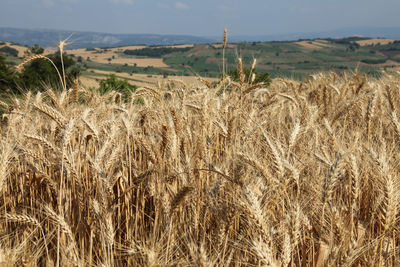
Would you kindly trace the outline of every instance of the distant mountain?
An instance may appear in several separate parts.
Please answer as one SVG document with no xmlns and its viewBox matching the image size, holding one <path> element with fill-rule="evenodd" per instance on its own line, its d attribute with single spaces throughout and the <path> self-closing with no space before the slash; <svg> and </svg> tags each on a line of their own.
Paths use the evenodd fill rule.
<svg viewBox="0 0 400 267">
<path fill-rule="evenodd" d="M 345 28 L 329 31 L 319 32 L 299 33 L 285 34 L 263 35 L 251 36 L 247 35 L 239 35 L 229 37 L 230 42 L 236 42 L 271 41 L 291 41 L 301 39 L 329 38 L 339 38 L 355 36 L 377 38 L 400 39 L 400 27 L 351 27 L 349 28 Z"/>
<path fill-rule="evenodd" d="M 71 36 L 69 40 L 71 43 L 67 48 L 113 47 L 131 45 L 161 45 L 184 44 L 196 44 L 213 42 L 214 40 L 208 38 L 186 35 L 169 35 L 147 34 L 115 34 L 92 32 L 63 31 L 61 30 L 35 29 L 23 29 L 0 27 L 0 40 L 12 42 L 24 45 L 33 46 L 34 44 L 38 44 L 44 47 L 55 47 L 59 41 Z"/>
<path fill-rule="evenodd" d="M 45 47 L 55 47 L 59 41 L 71 36 L 69 40 L 71 43 L 68 48 L 114 47 L 118 46 L 137 45 L 162 45 L 185 44 L 200 44 L 221 42 L 222 37 L 218 36 L 202 37 L 186 35 L 171 35 L 149 34 L 115 34 L 95 32 L 66 31 L 60 30 L 36 29 L 23 29 L 0 27 L 0 41 L 7 41 L 21 44 L 31 46 L 38 44 Z M 289 41 L 301 39 L 328 38 L 338 38 L 354 36 L 359 36 L 375 38 L 379 37 L 393 39 L 400 39 L 400 27 L 354 27 L 352 28 L 345 28 L 331 31 L 303 33 L 264 35 L 237 35 L 229 36 L 229 42 L 243 42 L 266 41 Z"/>
</svg>

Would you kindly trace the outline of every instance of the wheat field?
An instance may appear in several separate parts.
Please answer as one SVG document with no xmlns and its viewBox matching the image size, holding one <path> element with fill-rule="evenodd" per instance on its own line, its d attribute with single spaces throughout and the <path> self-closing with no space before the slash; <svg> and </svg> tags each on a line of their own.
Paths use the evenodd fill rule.
<svg viewBox="0 0 400 267">
<path fill-rule="evenodd" d="M 103 95 L 76 86 L 75 89 L 28 94 L 8 106 L 9 113 L 3 116 L 0 145 L 0 231 L 0 266 L 395 266 L 400 264 L 399 239 L 399 205 L 400 77 L 387 75 L 376 81 L 356 73 L 339 76 L 333 73 L 315 75 L 303 82 L 276 78 L 268 88 L 244 81 L 235 83 L 228 77 L 215 84 L 193 85 L 171 80 L 168 84 L 138 89 L 127 103 L 116 91 Z"/>
</svg>

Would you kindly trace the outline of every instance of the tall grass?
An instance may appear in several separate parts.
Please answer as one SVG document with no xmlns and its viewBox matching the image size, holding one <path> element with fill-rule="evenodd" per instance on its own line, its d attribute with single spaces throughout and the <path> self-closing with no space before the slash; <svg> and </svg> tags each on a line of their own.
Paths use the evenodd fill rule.
<svg viewBox="0 0 400 267">
<path fill-rule="evenodd" d="M 11 266 L 299 266 L 394 266 L 399 264 L 399 181 L 400 125 L 398 121 L 400 98 L 399 78 L 387 76 L 379 80 L 369 80 L 358 75 L 340 77 L 332 75 L 314 75 L 304 82 L 276 78 L 268 88 L 230 81 L 228 77 L 216 85 L 190 85 L 177 81 L 137 90 L 130 103 L 124 103 L 116 91 L 103 95 L 79 87 L 78 83 L 69 91 L 28 94 L 22 99 L 16 99 L 12 109 L 3 120 L 0 143 L 0 231 L 0 263 Z M 138 97 L 143 98 L 143 105 L 135 104 Z M 224 86 L 227 94 L 219 94 Z"/>
</svg>

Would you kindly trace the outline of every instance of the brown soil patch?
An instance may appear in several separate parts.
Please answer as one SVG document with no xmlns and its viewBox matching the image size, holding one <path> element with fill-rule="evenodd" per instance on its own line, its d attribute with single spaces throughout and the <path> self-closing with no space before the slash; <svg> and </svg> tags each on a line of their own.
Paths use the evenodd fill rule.
<svg viewBox="0 0 400 267">
<path fill-rule="evenodd" d="M 14 45 L 10 45 L 10 47 L 16 49 L 18 52 L 18 57 L 24 57 L 26 51 L 28 51 L 28 48 L 22 46 Z"/>
<path fill-rule="evenodd" d="M 23 58 L 27 56 L 27 52 L 31 48 L 20 45 L 16 45 L 12 44 L 9 42 L 5 42 L 5 44 L 1 45 L 0 44 L 0 48 L 6 46 L 8 46 L 12 48 L 17 50 L 18 52 L 18 57 Z M 58 50 L 54 49 L 45 49 L 44 51 L 44 55 L 47 55 L 55 53 Z"/>
<path fill-rule="evenodd" d="M 127 64 L 131 66 L 135 65 L 135 64 L 139 67 L 149 67 L 151 66 L 157 68 L 168 68 L 169 66 L 163 62 L 162 58 L 140 58 L 120 56 L 126 49 L 133 50 L 146 48 L 147 46 L 140 45 L 142 46 L 128 46 L 112 48 L 106 49 L 96 48 L 92 51 L 89 51 L 83 48 L 79 49 L 66 49 L 67 54 L 73 54 L 76 58 L 81 57 L 85 60 L 88 58 L 94 62 L 106 64 L 109 63 L 109 59 L 111 59 L 110 64 Z M 18 45 L 14 45 L 6 41 L 4 45 L 0 45 L 0 48 L 4 46 L 8 46 L 17 50 L 18 52 L 18 57 L 25 57 L 26 53 L 30 48 Z M 58 50 L 55 48 L 45 48 L 44 55 L 54 54 Z M 176 45 L 168 46 L 166 47 L 183 48 L 190 47 L 194 47 L 194 45 Z"/>
<path fill-rule="evenodd" d="M 332 47 L 326 42 L 322 42 L 325 40 L 317 40 L 313 41 L 302 41 L 296 42 L 294 43 L 308 49 L 322 49 L 326 47 Z"/>
<path fill-rule="evenodd" d="M 110 61 L 111 64 L 127 64 L 131 66 L 135 64 L 139 67 L 148 67 L 150 66 L 158 68 L 165 68 L 169 67 L 169 66 L 165 64 L 161 58 L 126 58 L 114 56 L 116 57 Z M 106 64 L 110 62 L 107 60 L 111 57 L 94 57 L 90 59 L 96 62 Z"/>
<path fill-rule="evenodd" d="M 141 49 L 147 46 L 128 46 L 126 47 L 111 48 L 106 50 L 100 49 L 95 49 L 95 51 L 88 51 L 85 49 L 75 49 L 66 51 L 69 54 L 73 54 L 77 57 L 81 56 L 85 61 L 89 57 L 91 61 L 105 64 L 109 63 L 114 64 L 127 64 L 131 66 L 135 64 L 139 67 L 145 67 L 152 66 L 158 68 L 166 68 L 168 67 L 161 58 L 139 58 L 120 56 L 119 52 L 120 54 L 127 49 Z M 111 61 L 108 60 L 111 59 Z"/>
<path fill-rule="evenodd" d="M 134 74 L 131 75 L 126 73 L 119 73 L 107 71 L 93 70 L 93 74 L 86 75 L 80 78 L 81 82 L 86 86 L 94 86 L 94 87 L 98 86 L 99 80 L 107 78 L 102 76 L 96 76 L 96 74 L 101 74 L 105 75 L 114 74 L 119 78 L 135 79 L 133 80 L 128 80 L 129 83 L 138 86 L 144 86 L 155 85 L 159 82 L 166 82 L 170 80 L 178 80 L 190 84 L 199 85 L 199 86 L 203 84 L 197 80 L 195 76 L 170 76 L 165 78 L 161 75 Z M 210 82 L 217 81 L 217 78 L 203 78 Z"/>
<path fill-rule="evenodd" d="M 79 80 L 82 85 L 87 88 L 92 87 L 98 88 L 99 86 L 99 79 L 95 77 L 91 76 L 80 76 Z"/>
<path fill-rule="evenodd" d="M 223 59 L 219 59 L 212 57 L 210 57 L 206 59 L 205 63 L 208 64 L 217 64 Z"/>
<path fill-rule="evenodd" d="M 191 48 L 195 46 L 192 44 L 184 44 L 182 45 L 174 45 L 160 46 L 156 46 L 153 48 L 160 48 L 164 47 L 173 48 Z"/>
<path fill-rule="evenodd" d="M 196 45 L 192 48 L 195 48 L 192 50 L 197 51 L 201 51 L 209 48 L 210 46 L 206 44 L 202 44 L 200 45 Z"/>
<path fill-rule="evenodd" d="M 222 43 L 220 44 L 212 44 L 211 46 L 215 48 L 222 48 Z M 238 46 L 235 44 L 228 44 L 227 43 L 226 48 L 234 48 Z"/>
<path fill-rule="evenodd" d="M 390 39 L 370 39 L 368 40 L 364 40 L 356 41 L 356 43 L 357 43 L 361 46 L 375 45 L 379 44 L 384 45 L 389 44 L 394 42 L 394 40 Z"/>
<path fill-rule="evenodd" d="M 328 42 L 330 41 L 324 40 L 317 40 L 313 41 L 313 44 L 326 48 L 329 48 L 333 46 Z"/>
<path fill-rule="evenodd" d="M 124 52 L 126 50 L 137 50 L 142 49 L 148 47 L 146 46 L 141 45 L 138 45 L 134 46 L 128 46 L 112 48 L 108 49 L 114 52 Z M 100 52 L 103 49 L 99 49 Z"/>
<path fill-rule="evenodd" d="M 387 60 L 385 63 L 381 64 L 379 64 L 379 66 L 384 67 L 388 67 L 395 66 L 399 67 L 400 65 L 400 63 L 397 62 L 392 60 Z"/>
</svg>

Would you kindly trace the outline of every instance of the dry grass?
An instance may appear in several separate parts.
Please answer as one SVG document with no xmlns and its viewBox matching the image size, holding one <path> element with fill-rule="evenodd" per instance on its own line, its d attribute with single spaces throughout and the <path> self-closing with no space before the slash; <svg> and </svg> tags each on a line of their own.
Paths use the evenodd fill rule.
<svg viewBox="0 0 400 267">
<path fill-rule="evenodd" d="M 22 99 L 16 100 L 10 113 L 6 115 L 1 130 L 0 151 L 1 228 L 0 251 L 0 264 L 22 266 L 294 266 L 399 266 L 399 174 L 400 132 L 399 116 L 400 95 L 400 78 L 387 76 L 381 80 L 370 80 L 358 75 L 340 77 L 333 74 L 314 76 L 304 83 L 276 78 L 268 89 L 243 82 L 239 85 L 227 78 L 216 85 L 194 85 L 176 81 L 139 89 L 129 103 L 123 103 L 116 92 L 102 96 L 80 87 L 61 92 L 29 93 Z M 134 104 L 137 97 L 143 98 L 143 104 Z"/>
<path fill-rule="evenodd" d="M 379 44 L 381 45 L 385 45 L 393 43 L 396 40 L 390 39 L 384 39 L 376 38 L 378 39 L 374 39 L 362 40 L 356 41 L 360 46 L 375 45 Z"/>
<path fill-rule="evenodd" d="M 157 48 L 169 47 L 172 48 L 190 48 L 194 47 L 194 44 L 183 44 L 179 45 L 172 45 L 156 46 L 153 47 Z"/>
<path fill-rule="evenodd" d="M 5 44 L 1 45 L 0 44 L 0 48 L 6 46 L 8 46 L 12 48 L 17 50 L 18 52 L 18 57 L 22 57 L 26 56 L 30 49 L 31 48 L 29 48 L 25 46 L 13 44 L 9 42 L 5 42 Z M 47 55 L 52 54 L 56 52 L 58 50 L 54 49 L 45 49 L 44 53 L 42 54 Z"/>
<path fill-rule="evenodd" d="M 132 66 L 135 64 L 139 67 L 145 67 L 152 66 L 158 68 L 168 68 L 168 66 L 164 63 L 162 58 L 141 58 L 125 57 L 121 57 L 120 54 L 127 49 L 132 49 L 130 50 L 138 49 L 142 49 L 147 46 L 128 46 L 126 47 L 111 48 L 106 50 L 100 49 L 95 49 L 94 51 L 83 49 L 77 49 L 67 50 L 68 54 L 73 54 L 77 57 L 82 57 L 85 61 L 89 57 L 91 61 L 104 64 L 108 64 L 111 57 L 110 64 L 127 64 Z"/>
<path fill-rule="evenodd" d="M 326 48 L 333 47 L 325 40 L 316 40 L 312 41 L 299 41 L 294 43 L 308 49 L 317 49 L 315 50 Z"/>
<path fill-rule="evenodd" d="M 223 43 L 218 43 L 214 44 L 209 45 L 215 48 L 221 48 L 223 47 Z M 232 44 L 228 43 L 227 45 L 226 43 L 226 47 L 232 49 L 232 48 L 236 48 L 237 46 L 237 44 Z"/>
<path fill-rule="evenodd" d="M 93 69 L 88 71 L 93 71 L 93 74 L 88 74 L 81 78 L 82 84 L 87 87 L 98 87 L 99 83 L 101 79 L 107 78 L 103 76 L 96 76 L 97 74 L 108 75 L 113 74 L 120 78 L 135 79 L 127 81 L 133 85 L 140 86 L 150 86 L 148 85 L 154 86 L 159 83 L 163 83 L 175 80 L 181 81 L 185 83 L 190 84 L 193 86 L 198 86 L 203 83 L 199 82 L 196 76 L 170 76 L 166 78 L 162 75 L 134 74 L 120 73 L 108 71 L 105 71 Z M 213 82 L 218 81 L 218 78 L 203 78 L 209 82 Z"/>
<path fill-rule="evenodd" d="M 4 42 L 6 43 L 2 45 L 0 45 L 0 48 L 6 46 L 10 47 L 17 50 L 18 52 L 18 57 L 23 57 L 29 49 L 29 48 L 23 46 L 17 45 L 12 44 L 8 42 Z"/>
</svg>

